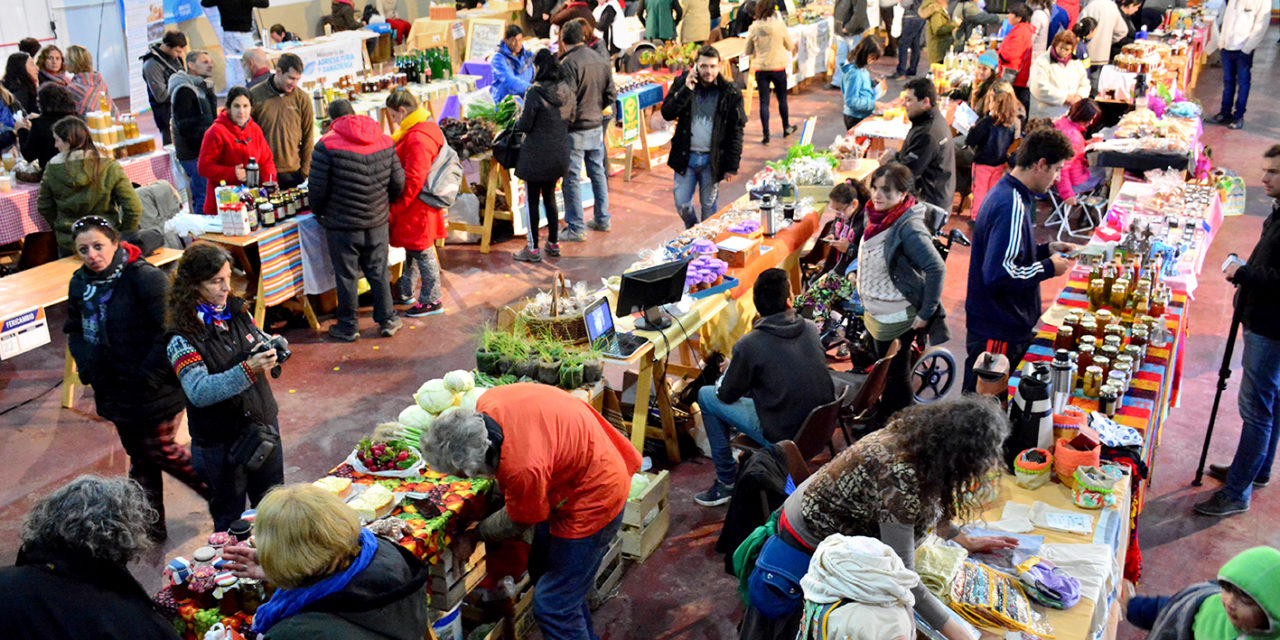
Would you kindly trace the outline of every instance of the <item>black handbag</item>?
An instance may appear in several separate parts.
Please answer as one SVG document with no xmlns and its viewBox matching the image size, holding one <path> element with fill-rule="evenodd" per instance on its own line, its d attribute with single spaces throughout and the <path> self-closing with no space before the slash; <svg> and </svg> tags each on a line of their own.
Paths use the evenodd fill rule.
<svg viewBox="0 0 1280 640">
<path fill-rule="evenodd" d="M 509 169 L 514 169 L 518 161 L 525 134 L 515 129 L 514 125 L 510 125 L 499 133 L 494 140 L 492 153 L 495 160 L 503 167 Z"/>
<path fill-rule="evenodd" d="M 245 415 L 248 425 L 232 444 L 228 451 L 228 457 L 235 465 L 243 467 L 249 471 L 257 471 L 275 452 L 280 446 L 281 442 L 279 434 L 272 428 L 246 413 Z"/>
</svg>

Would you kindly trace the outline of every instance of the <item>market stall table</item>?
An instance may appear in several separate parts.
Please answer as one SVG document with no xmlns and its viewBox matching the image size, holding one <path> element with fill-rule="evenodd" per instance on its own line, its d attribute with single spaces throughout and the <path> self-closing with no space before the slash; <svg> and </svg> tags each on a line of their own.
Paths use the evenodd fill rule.
<svg viewBox="0 0 1280 640">
<path fill-rule="evenodd" d="M 0 278 L 0 316 L 5 318 L 28 309 L 43 309 L 67 301 L 71 277 L 83 264 L 76 257 L 67 257 Z M 62 403 L 63 408 L 71 408 L 74 401 L 75 387 L 80 383 L 73 358 L 67 348 L 65 355 Z M 153 265 L 162 266 L 180 258 L 183 251 L 162 247 L 145 259 Z"/>
<path fill-rule="evenodd" d="M 1109 548 L 1111 557 L 1119 567 L 1124 568 L 1130 535 L 1130 488 L 1132 479 L 1127 476 L 1115 488 L 1115 506 L 1097 510 L 1082 509 L 1073 502 L 1071 489 L 1055 481 L 1034 490 L 1019 487 L 1011 475 L 1002 472 L 996 500 L 984 510 L 980 523 L 1002 521 L 1005 507 L 1009 502 L 1028 506 L 1040 501 L 1052 508 L 1093 517 L 1093 531 L 1090 536 L 1036 527 L 1028 535 L 1043 536 L 1044 543 L 1068 545 L 1077 544 L 1097 544 Z M 1102 585 L 1101 596 L 1084 593 L 1078 603 L 1066 610 L 1036 606 L 1042 612 L 1056 640 L 1114 640 L 1123 612 L 1120 607 L 1119 598 L 1122 581 L 1118 575 L 1113 575 Z"/>
<path fill-rule="evenodd" d="M 51 231 L 49 224 L 38 214 L 37 205 L 40 185 L 14 181 L 12 192 L 0 192 L 0 245 L 20 241 L 28 234 Z M 169 150 L 160 150 L 142 155 L 119 159 L 119 163 L 132 183 L 147 185 L 163 179 L 178 188 L 186 183 L 175 182 L 174 156 Z"/>
<path fill-rule="evenodd" d="M 205 233 L 197 240 L 219 245 L 228 250 L 240 268 L 249 276 L 253 290 L 246 293 L 254 298 L 253 318 L 258 327 L 265 327 L 265 309 L 291 299 L 297 299 L 311 328 L 318 330 L 320 326 L 304 290 L 303 261 L 298 219 L 291 219 L 271 227 L 266 227 L 246 236 L 232 236 L 219 233 Z"/>
</svg>

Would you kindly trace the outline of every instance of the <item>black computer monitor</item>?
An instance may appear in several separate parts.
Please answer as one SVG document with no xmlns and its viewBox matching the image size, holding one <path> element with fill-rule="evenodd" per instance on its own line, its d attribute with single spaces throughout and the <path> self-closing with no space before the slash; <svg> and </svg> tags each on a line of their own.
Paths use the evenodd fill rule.
<svg viewBox="0 0 1280 640">
<path fill-rule="evenodd" d="M 647 330 L 661 330 L 670 326 L 671 320 L 662 315 L 660 309 L 661 305 L 678 302 L 683 296 L 686 274 L 690 260 L 686 259 L 622 274 L 617 311 L 619 318 L 639 311 L 644 313 L 643 318 L 636 323 L 636 329 Z"/>
</svg>

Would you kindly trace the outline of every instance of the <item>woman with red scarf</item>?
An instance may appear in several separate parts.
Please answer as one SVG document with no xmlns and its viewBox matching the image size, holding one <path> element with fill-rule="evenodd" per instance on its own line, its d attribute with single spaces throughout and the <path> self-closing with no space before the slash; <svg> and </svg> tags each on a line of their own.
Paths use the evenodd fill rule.
<svg viewBox="0 0 1280 640">
<path fill-rule="evenodd" d="M 940 344 L 949 339 L 940 298 L 946 275 L 945 265 L 933 243 L 930 221 L 947 214 L 936 207 L 916 200 L 913 194 L 914 178 L 907 166 L 895 163 L 879 167 L 871 176 L 871 200 L 865 209 L 866 226 L 858 253 L 857 288 L 865 309 L 864 322 L 877 347 L 878 356 L 885 354 L 892 341 L 911 331 L 928 330 L 932 344 Z"/>
</svg>

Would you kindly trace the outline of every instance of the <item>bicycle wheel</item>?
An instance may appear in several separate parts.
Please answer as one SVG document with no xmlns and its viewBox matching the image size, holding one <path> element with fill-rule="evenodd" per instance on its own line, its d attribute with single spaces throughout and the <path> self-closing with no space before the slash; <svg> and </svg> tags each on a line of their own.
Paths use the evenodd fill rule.
<svg viewBox="0 0 1280 640">
<path fill-rule="evenodd" d="M 916 362 L 911 375 L 913 397 L 917 403 L 927 403 L 939 400 L 946 396 L 955 382 L 957 369 L 954 356 L 944 347 L 931 347 L 922 353 Z"/>
</svg>

